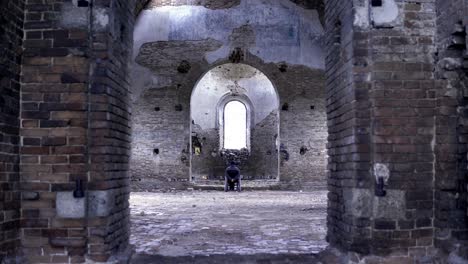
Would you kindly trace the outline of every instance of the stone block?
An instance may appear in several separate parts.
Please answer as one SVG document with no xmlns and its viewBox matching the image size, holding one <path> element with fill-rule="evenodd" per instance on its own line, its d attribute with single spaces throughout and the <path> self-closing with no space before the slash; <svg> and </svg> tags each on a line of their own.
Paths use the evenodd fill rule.
<svg viewBox="0 0 468 264">
<path fill-rule="evenodd" d="M 78 199 L 73 197 L 73 192 L 57 192 L 56 202 L 57 216 L 63 218 L 85 218 L 86 199 L 82 198 Z"/>
<path fill-rule="evenodd" d="M 114 191 L 110 190 L 104 191 L 92 191 L 88 192 L 88 217 L 104 217 L 110 215 L 111 211 L 115 206 L 115 196 Z"/>
<path fill-rule="evenodd" d="M 343 197 L 346 213 L 346 214 L 350 214 L 357 217 L 371 217 L 372 211 L 372 204 L 373 195 L 370 189 L 344 189 L 343 192 Z"/>
<path fill-rule="evenodd" d="M 387 190 L 386 196 L 382 197 L 373 197 L 373 216 L 377 218 L 398 219 L 404 218 L 404 212 L 406 208 L 405 191 L 397 190 Z"/>
</svg>

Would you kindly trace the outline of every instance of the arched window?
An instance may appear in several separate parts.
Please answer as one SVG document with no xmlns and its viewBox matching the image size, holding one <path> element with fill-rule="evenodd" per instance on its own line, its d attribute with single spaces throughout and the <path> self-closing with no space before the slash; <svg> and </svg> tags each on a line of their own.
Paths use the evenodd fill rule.
<svg viewBox="0 0 468 264">
<path fill-rule="evenodd" d="M 247 118 L 247 107 L 241 101 L 234 100 L 227 103 L 224 108 L 224 141 L 223 139 L 225 149 L 238 149 L 247 148 L 248 121 Z"/>
</svg>

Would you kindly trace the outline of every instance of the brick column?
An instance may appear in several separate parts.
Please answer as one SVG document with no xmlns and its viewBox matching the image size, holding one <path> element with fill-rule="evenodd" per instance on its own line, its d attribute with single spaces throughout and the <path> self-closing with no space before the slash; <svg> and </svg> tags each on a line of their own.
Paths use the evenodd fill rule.
<svg viewBox="0 0 468 264">
<path fill-rule="evenodd" d="M 327 108 L 329 136 L 328 140 L 329 168 L 328 182 L 329 190 L 328 225 L 328 240 L 331 244 L 344 250 L 350 250 L 366 254 L 370 252 L 370 241 L 371 237 L 370 226 L 370 211 L 367 203 L 372 197 L 373 180 L 370 174 L 370 136 L 369 87 L 367 80 L 369 73 L 366 62 L 360 58 L 367 55 L 368 34 L 354 28 L 354 3 L 350 1 L 326 1 L 326 13 L 327 55 L 326 59 L 327 89 Z"/>
<path fill-rule="evenodd" d="M 383 1 L 380 7 L 376 1 L 328 1 L 326 10 L 328 42 L 327 66 L 329 102 L 328 100 L 330 171 L 329 186 L 330 192 L 328 236 L 331 243 L 342 248 L 364 254 L 386 255 L 395 254 L 395 261 L 401 256 L 412 259 L 432 254 L 433 242 L 434 174 L 435 158 L 434 154 L 435 128 L 435 83 L 433 74 L 434 64 L 435 6 L 434 1 Z M 385 184 L 386 196 L 376 196 L 378 176 Z"/>
<path fill-rule="evenodd" d="M 129 182 L 128 167 L 130 152 L 130 122 L 129 101 L 130 85 L 127 65 L 130 59 L 131 51 L 135 6 L 133 1 L 119 0 L 110 2 L 106 1 L 95 2 L 93 10 L 94 18 L 93 29 L 91 87 L 90 91 L 89 142 L 89 158 L 90 166 L 88 187 L 89 197 L 88 223 L 89 231 L 89 257 L 95 261 L 106 261 L 118 251 L 127 249 L 129 236 L 129 206 L 128 202 L 130 190 Z"/>
<path fill-rule="evenodd" d="M 11 1 L 2 1 L 0 4 L 0 260 L 14 256 L 19 245 L 20 207 L 19 176 L 19 155 L 18 157 L 19 146 L 19 80 L 21 52 L 24 1 Z"/>
<path fill-rule="evenodd" d="M 21 151 L 23 159 L 21 163 L 21 186 L 23 194 L 22 219 L 23 234 L 22 241 L 25 254 L 30 262 L 84 262 L 85 256 L 94 261 L 106 261 L 119 250 L 123 250 L 128 246 L 129 226 L 129 212 L 128 207 L 129 181 L 127 176 L 130 138 L 128 102 L 129 87 L 127 69 L 127 63 L 131 47 L 135 5 L 134 1 L 95 1 L 90 7 L 77 7 L 75 1 L 59 1 L 27 0 L 26 6 L 25 37 L 24 45 L 25 49 L 22 74 Z M 84 197 L 77 196 L 76 185 L 81 180 Z"/>
<path fill-rule="evenodd" d="M 27 0 L 25 18 L 24 55 L 21 79 L 21 156 L 21 186 L 23 197 L 21 214 L 22 236 L 22 243 L 24 254 L 30 262 L 77 262 L 84 261 L 83 256 L 87 249 L 87 222 L 85 218 L 84 199 L 73 198 L 72 192 L 75 187 L 75 181 L 79 179 L 86 182 L 88 178 L 87 136 L 88 132 L 88 100 L 87 96 L 89 68 L 88 47 L 88 20 L 89 12 L 87 8 L 78 8 L 70 1 L 59 1 Z"/>
</svg>

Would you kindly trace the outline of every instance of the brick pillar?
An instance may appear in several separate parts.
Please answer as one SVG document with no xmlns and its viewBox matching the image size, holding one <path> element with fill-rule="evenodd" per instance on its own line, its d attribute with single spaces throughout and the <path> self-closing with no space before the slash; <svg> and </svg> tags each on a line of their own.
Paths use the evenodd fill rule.
<svg viewBox="0 0 468 264">
<path fill-rule="evenodd" d="M 19 80 L 21 52 L 24 1 L 0 1 L 0 261 L 6 257 L 13 257 L 19 244 L 20 208 L 19 175 L 19 158 L 18 154 L 19 148 Z"/>
<path fill-rule="evenodd" d="M 395 254 L 409 258 L 418 258 L 432 253 L 433 243 L 434 173 L 435 159 L 434 152 L 435 130 L 435 83 L 433 74 L 434 64 L 435 4 L 432 0 L 416 1 L 383 1 L 380 7 L 376 1 L 327 1 L 326 16 L 328 41 L 327 76 L 329 130 L 330 176 L 329 181 L 330 197 L 328 238 L 332 244 L 359 253 L 380 255 Z M 378 177 L 384 181 L 386 193 L 383 197 L 376 195 Z"/>
<path fill-rule="evenodd" d="M 130 138 L 128 102 L 129 87 L 127 69 L 128 56 L 131 49 L 134 14 L 134 1 L 93 1 L 92 7 L 77 7 L 75 1 L 60 1 L 26 0 L 25 38 L 24 45 L 25 49 L 21 79 L 22 85 L 21 137 L 22 141 L 21 184 L 23 194 L 22 219 L 22 241 L 25 254 L 30 262 L 84 262 L 86 257 L 94 261 L 108 261 L 111 256 L 127 247 L 129 232 L 129 212 L 128 208 L 129 180 L 127 176 Z M 79 197 L 75 191 L 78 182 L 82 182 L 84 197 Z"/>
<path fill-rule="evenodd" d="M 345 250 L 351 250 L 365 254 L 369 253 L 371 233 L 370 226 L 370 208 L 367 202 L 373 197 L 372 193 L 373 181 L 370 174 L 370 124 L 369 101 L 367 77 L 370 73 L 361 57 L 368 55 L 366 49 L 368 34 L 355 29 L 353 25 L 354 18 L 353 1 L 326 1 L 326 15 L 327 55 L 326 59 L 327 89 L 327 108 L 329 135 L 328 141 L 329 167 L 328 183 L 329 189 L 328 226 L 328 240 L 332 245 Z"/>
<path fill-rule="evenodd" d="M 372 24 L 370 29 L 372 49 L 371 53 L 372 85 L 372 92 L 371 96 L 373 125 L 373 165 L 381 164 L 389 169 L 390 173 L 387 185 L 387 196 L 374 201 L 373 241 L 376 254 L 399 251 L 413 259 L 432 254 L 433 240 L 433 199 L 435 157 L 434 153 L 435 129 L 435 83 L 433 74 L 435 47 L 435 1 L 390 1 L 382 7 L 371 7 L 371 18 Z M 393 14 L 393 19 L 382 19 L 381 12 Z"/>
<path fill-rule="evenodd" d="M 88 8 L 77 8 L 71 1 L 58 1 L 26 0 L 25 17 L 24 55 L 21 78 L 21 156 L 21 186 L 23 197 L 21 214 L 22 234 L 22 246 L 28 261 L 45 263 L 52 262 L 85 261 L 83 256 L 87 249 L 87 222 L 85 218 L 85 199 L 74 198 L 72 192 L 75 188 L 75 181 L 79 179 L 86 182 L 88 178 L 87 136 L 88 132 L 88 100 L 87 96 L 89 68 L 88 47 Z"/>
<path fill-rule="evenodd" d="M 129 206 L 128 202 L 130 190 L 128 170 L 129 166 L 130 146 L 129 77 L 127 64 L 130 60 L 135 7 L 133 1 L 120 0 L 111 2 L 106 1 L 96 2 L 93 13 L 94 17 L 92 63 L 90 99 L 89 156 L 90 165 L 88 191 L 90 200 L 89 204 L 92 208 L 88 215 L 89 236 L 89 257 L 95 261 L 107 261 L 109 257 L 127 248 L 129 236 Z M 106 16 L 109 20 L 101 19 Z"/>
</svg>

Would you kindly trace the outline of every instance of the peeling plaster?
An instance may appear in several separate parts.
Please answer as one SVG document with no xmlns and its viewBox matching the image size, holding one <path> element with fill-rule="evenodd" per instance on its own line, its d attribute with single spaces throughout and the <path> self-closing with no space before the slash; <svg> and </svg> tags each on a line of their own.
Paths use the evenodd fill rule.
<svg viewBox="0 0 468 264">
<path fill-rule="evenodd" d="M 204 60 L 204 56 L 207 52 L 219 49 L 222 45 L 222 42 L 212 39 L 203 39 L 205 40 L 187 41 L 176 40 L 172 41 L 163 41 L 146 43 L 142 45 L 139 53 L 135 60 L 138 64 L 152 70 L 156 75 L 173 75 L 177 73 L 177 69 L 182 61 L 186 61 L 191 65 L 200 63 Z"/>
<path fill-rule="evenodd" d="M 364 7 L 355 7 L 354 10 L 354 20 L 353 22 L 354 26 L 364 29 L 369 27 L 369 9 L 367 1 Z"/>
<path fill-rule="evenodd" d="M 375 26 L 390 27 L 394 26 L 397 21 L 399 14 L 399 10 L 398 6 L 395 2 L 395 0 L 387 0 L 383 1 L 383 5 L 380 7 L 373 7 L 371 10 L 371 18 Z"/>
<path fill-rule="evenodd" d="M 205 56 L 208 63 L 213 63 L 221 59 L 227 58 L 232 50 L 232 44 L 229 37 L 240 28 L 247 25 L 255 33 L 249 35 L 255 37 L 255 45 L 248 45 L 248 51 L 266 62 L 284 62 L 297 65 L 303 65 L 316 69 L 324 69 L 323 34 L 323 29 L 316 10 L 306 10 L 287 0 L 282 0 L 269 3 L 259 0 L 244 1 L 239 5 L 228 9 L 212 10 L 199 6 L 170 6 L 158 7 L 147 10 L 143 10 L 137 22 L 134 33 L 134 58 L 138 53 L 140 48 L 144 43 L 160 41 L 177 40 L 199 40 L 213 38 L 223 43 L 222 47 L 216 51 L 208 52 Z M 298 18 L 292 20 L 292 16 Z"/>
<path fill-rule="evenodd" d="M 73 0 L 73 2 L 63 3 L 62 7 L 60 20 L 59 22 L 61 27 L 66 28 L 88 28 L 88 12 L 89 12 L 88 8 L 83 8 L 77 7 L 77 0 Z"/>
<path fill-rule="evenodd" d="M 109 19 L 108 10 L 104 8 L 97 8 L 95 9 L 94 10 L 94 25 L 99 28 L 106 28 L 109 24 Z"/>
<path fill-rule="evenodd" d="M 325 54 L 323 48 L 323 41 L 324 32 L 316 10 L 306 10 L 288 0 L 273 1 L 273 3 L 260 0 L 243 0 L 241 4 L 226 10 L 221 9 L 217 10 L 208 9 L 202 6 L 173 6 L 155 7 L 143 10 L 137 19 L 134 32 L 133 59 L 129 65 L 133 85 L 132 96 L 134 101 L 147 88 L 165 87 L 173 84 L 167 73 L 176 69 L 175 65 L 165 65 L 162 71 L 151 66 L 156 61 L 167 62 L 177 60 L 173 63 L 178 65 L 181 60 L 187 60 L 192 63 L 202 62 L 212 64 L 227 59 L 235 48 L 241 48 L 245 55 L 253 54 L 261 59 L 266 63 L 270 62 L 294 65 L 302 65 L 315 69 L 324 69 Z M 142 47 L 148 47 L 149 43 L 180 42 L 200 41 L 212 39 L 221 44 L 215 49 L 197 53 L 197 60 L 192 60 L 185 57 L 194 58 L 194 54 L 184 55 L 172 52 L 164 52 L 165 60 L 156 56 L 163 55 L 160 51 L 152 52 Z M 146 54 L 139 54 L 144 50 Z"/>
</svg>

